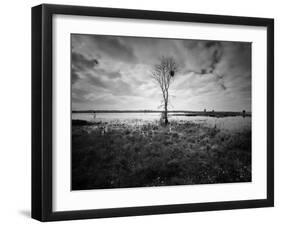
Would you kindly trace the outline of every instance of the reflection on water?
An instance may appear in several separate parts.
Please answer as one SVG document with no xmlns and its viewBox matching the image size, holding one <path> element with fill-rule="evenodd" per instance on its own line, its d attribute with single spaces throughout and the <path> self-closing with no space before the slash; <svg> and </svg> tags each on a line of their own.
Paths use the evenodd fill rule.
<svg viewBox="0 0 281 226">
<path fill-rule="evenodd" d="M 220 118 L 204 116 L 188 116 L 180 115 L 182 116 L 169 115 L 169 120 L 174 120 L 178 122 L 183 122 L 190 121 L 196 123 L 201 123 L 211 127 L 215 127 L 219 129 L 226 130 L 235 130 L 251 129 L 251 117 L 247 117 L 243 118 L 242 116 L 226 117 L 220 117 Z M 119 121 L 130 124 L 139 124 L 157 122 L 160 118 L 160 113 L 95 113 L 95 117 L 93 113 L 72 113 L 72 119 L 77 119 L 91 121 L 97 121 L 108 122 Z"/>
</svg>

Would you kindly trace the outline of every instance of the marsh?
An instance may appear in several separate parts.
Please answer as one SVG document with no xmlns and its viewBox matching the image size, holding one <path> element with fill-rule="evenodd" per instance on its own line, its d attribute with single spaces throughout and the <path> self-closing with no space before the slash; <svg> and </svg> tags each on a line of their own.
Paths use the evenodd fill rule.
<svg viewBox="0 0 281 226">
<path fill-rule="evenodd" d="M 123 115 L 113 114 L 98 115 L 94 120 L 85 121 L 91 118 L 91 114 L 80 114 L 74 115 L 72 123 L 72 148 L 73 152 L 72 163 L 72 190 L 110 188 L 156 186 L 200 184 L 240 182 L 251 182 L 251 123 L 250 118 L 244 118 L 240 116 L 227 118 L 193 117 L 170 117 L 170 122 L 168 126 L 160 125 L 156 114 L 142 116 L 150 113 L 120 113 Z"/>
</svg>

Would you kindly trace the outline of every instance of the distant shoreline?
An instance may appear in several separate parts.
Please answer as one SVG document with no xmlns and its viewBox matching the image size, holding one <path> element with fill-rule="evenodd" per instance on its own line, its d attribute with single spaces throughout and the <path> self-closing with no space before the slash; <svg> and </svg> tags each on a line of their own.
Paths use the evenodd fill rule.
<svg viewBox="0 0 281 226">
<path fill-rule="evenodd" d="M 163 112 L 163 110 L 72 110 L 72 113 L 159 113 Z M 169 110 L 168 113 L 215 113 L 242 113 L 242 111 L 200 111 L 182 110 Z M 251 112 L 246 111 L 246 113 L 251 114 Z"/>
<path fill-rule="evenodd" d="M 176 116 L 202 116 L 219 117 L 238 116 L 242 116 L 247 117 L 251 116 L 252 112 L 240 111 L 241 112 L 235 111 L 237 112 L 231 111 L 193 111 L 179 110 L 176 110 L 172 111 L 168 111 L 168 114 Z M 164 111 L 158 110 L 76 110 L 72 111 L 73 114 L 82 113 L 130 113 L 161 113 Z"/>
</svg>

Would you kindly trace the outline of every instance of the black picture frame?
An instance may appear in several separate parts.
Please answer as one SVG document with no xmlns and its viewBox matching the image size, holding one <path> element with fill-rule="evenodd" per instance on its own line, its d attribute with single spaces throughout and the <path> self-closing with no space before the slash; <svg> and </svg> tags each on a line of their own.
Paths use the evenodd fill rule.
<svg viewBox="0 0 281 226">
<path fill-rule="evenodd" d="M 75 219 L 98 218 L 143 215 L 203 211 L 267 207 L 274 206 L 274 19 L 230 16 L 194 14 L 171 12 L 151 11 L 124 9 L 58 5 L 43 4 L 32 8 L 32 218 L 42 221 L 73 220 Z M 204 23 L 236 25 L 258 26 L 267 28 L 267 199 L 201 203 L 187 204 L 177 204 L 153 206 L 84 210 L 79 210 L 56 212 L 52 210 L 52 123 L 53 99 L 52 88 L 52 17 L 56 14 L 107 17 L 116 18 L 139 19 Z"/>
</svg>

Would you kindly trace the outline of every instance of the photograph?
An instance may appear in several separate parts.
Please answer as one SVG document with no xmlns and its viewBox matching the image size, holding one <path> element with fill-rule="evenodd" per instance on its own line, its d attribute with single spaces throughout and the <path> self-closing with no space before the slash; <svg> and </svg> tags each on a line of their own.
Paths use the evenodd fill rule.
<svg viewBox="0 0 281 226">
<path fill-rule="evenodd" d="M 246 183 L 252 181 L 252 43 L 220 40 L 178 39 L 159 37 L 137 37 L 71 33 L 70 50 L 69 57 L 71 61 L 71 137 L 71 190 L 108 189 L 142 187 L 195 185 L 233 183 Z"/>
</svg>

